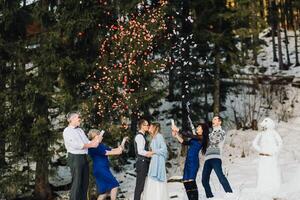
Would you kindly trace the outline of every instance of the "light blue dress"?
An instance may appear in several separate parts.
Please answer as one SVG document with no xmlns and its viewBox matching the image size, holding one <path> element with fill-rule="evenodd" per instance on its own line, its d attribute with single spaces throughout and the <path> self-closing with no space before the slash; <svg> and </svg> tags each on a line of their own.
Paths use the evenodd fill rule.
<svg viewBox="0 0 300 200">
<path fill-rule="evenodd" d="M 165 163 L 168 156 L 168 152 L 167 147 L 165 141 L 163 137 L 160 133 L 157 133 L 157 134 L 152 140 L 150 145 L 151 149 L 155 154 L 152 156 L 149 168 L 148 175 L 150 177 L 157 181 L 164 182 L 166 181 L 166 172 Z"/>
</svg>

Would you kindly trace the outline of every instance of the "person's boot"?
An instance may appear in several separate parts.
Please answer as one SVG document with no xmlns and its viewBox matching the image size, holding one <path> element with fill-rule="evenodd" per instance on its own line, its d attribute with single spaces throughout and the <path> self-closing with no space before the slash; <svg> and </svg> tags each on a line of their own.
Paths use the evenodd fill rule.
<svg viewBox="0 0 300 200">
<path fill-rule="evenodd" d="M 189 200 L 198 200 L 198 191 L 197 186 L 195 181 L 191 181 L 187 182 L 184 182 L 184 186 Z"/>
</svg>

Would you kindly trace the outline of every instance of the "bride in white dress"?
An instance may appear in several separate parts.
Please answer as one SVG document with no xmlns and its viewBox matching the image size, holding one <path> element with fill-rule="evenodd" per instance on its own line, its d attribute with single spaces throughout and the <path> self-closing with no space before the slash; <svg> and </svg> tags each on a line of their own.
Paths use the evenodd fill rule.
<svg viewBox="0 0 300 200">
<path fill-rule="evenodd" d="M 158 123 L 154 123 L 150 125 L 149 132 L 152 138 L 151 145 L 150 143 L 151 151 L 155 152 L 154 153 L 152 157 L 150 162 L 148 174 L 143 194 L 143 200 L 168 200 L 169 196 L 167 190 L 167 186 L 166 171 L 165 164 L 167 157 L 168 153 L 166 144 L 163 137 L 159 132 L 160 128 L 160 124 Z"/>
<path fill-rule="evenodd" d="M 281 175 L 280 170 L 278 164 L 278 154 L 282 145 L 282 140 L 280 136 L 275 129 L 275 124 L 273 120 L 269 118 L 265 118 L 261 124 L 261 125 L 265 130 L 259 133 L 256 137 L 253 142 L 253 146 L 255 150 L 259 153 L 258 174 L 257 183 L 257 188 L 258 195 L 273 197 L 277 196 L 280 189 L 281 183 Z"/>
</svg>

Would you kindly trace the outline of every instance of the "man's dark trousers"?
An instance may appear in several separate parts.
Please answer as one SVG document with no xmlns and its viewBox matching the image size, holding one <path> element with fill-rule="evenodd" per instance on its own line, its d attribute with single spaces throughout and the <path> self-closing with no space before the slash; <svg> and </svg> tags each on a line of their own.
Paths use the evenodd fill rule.
<svg viewBox="0 0 300 200">
<path fill-rule="evenodd" d="M 138 158 L 136 164 L 136 170 L 137 174 L 136 181 L 136 185 L 134 193 L 134 200 L 139 200 L 141 199 L 141 195 L 144 189 L 145 181 L 146 178 L 148 173 L 149 165 L 149 159 L 145 158 Z"/>
<path fill-rule="evenodd" d="M 86 200 L 87 198 L 87 193 L 89 181 L 89 166 L 86 154 L 74 154 L 68 153 L 68 164 L 71 170 L 72 180 L 72 184 L 70 194 L 70 200 Z"/>
<path fill-rule="evenodd" d="M 208 198 L 214 197 L 213 196 L 209 182 L 212 170 L 214 170 L 224 190 L 228 193 L 232 193 L 232 190 L 229 183 L 222 170 L 222 163 L 221 159 L 215 158 L 213 158 L 205 161 L 202 173 L 202 184 L 205 190 L 206 196 Z"/>
</svg>

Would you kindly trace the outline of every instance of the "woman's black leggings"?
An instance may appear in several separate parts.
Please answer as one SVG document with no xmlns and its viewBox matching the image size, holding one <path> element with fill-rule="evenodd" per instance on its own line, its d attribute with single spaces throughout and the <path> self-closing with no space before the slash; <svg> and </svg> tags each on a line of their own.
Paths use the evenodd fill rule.
<svg viewBox="0 0 300 200">
<path fill-rule="evenodd" d="M 189 200 L 198 200 L 198 190 L 197 186 L 196 181 L 186 181 L 188 182 L 183 182 L 187 195 Z"/>
</svg>

